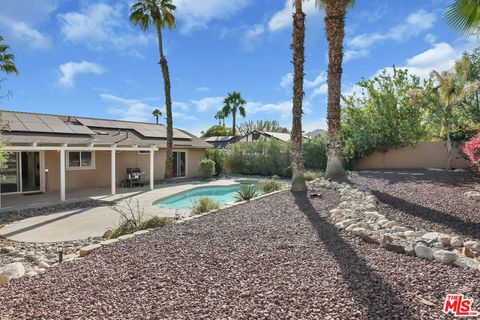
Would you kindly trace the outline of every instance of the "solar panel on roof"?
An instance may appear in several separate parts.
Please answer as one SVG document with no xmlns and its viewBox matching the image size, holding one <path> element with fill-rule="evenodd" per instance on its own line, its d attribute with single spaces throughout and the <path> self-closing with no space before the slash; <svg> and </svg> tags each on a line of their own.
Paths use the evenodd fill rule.
<svg viewBox="0 0 480 320">
<path fill-rule="evenodd" d="M 87 127 L 86 126 L 74 125 L 69 125 L 67 126 L 75 132 L 75 133 L 80 134 L 94 134 L 94 132 Z"/>
<path fill-rule="evenodd" d="M 55 133 L 75 133 L 72 129 L 67 126 L 66 124 L 62 123 L 61 125 L 53 124 L 47 124 L 50 129 Z"/>
<path fill-rule="evenodd" d="M 22 122 L 41 123 L 42 123 L 41 119 L 36 115 L 32 114 L 20 113 L 15 113 L 16 117 Z"/>
<path fill-rule="evenodd" d="M 92 119 L 82 118 L 77 118 L 78 121 L 82 124 L 89 127 L 97 127 L 99 126 L 97 122 L 96 121 Z"/>
<path fill-rule="evenodd" d="M 65 123 L 60 119 L 58 117 L 46 115 L 39 115 L 38 117 L 45 123 L 47 124 L 62 125 Z"/>
<path fill-rule="evenodd" d="M 8 122 L 12 131 L 28 131 L 28 130 L 21 122 L 17 121 L 8 120 Z"/>
<path fill-rule="evenodd" d="M 28 131 L 35 132 L 44 132 L 51 133 L 53 132 L 45 123 L 41 122 L 33 122 L 23 121 L 23 125 L 25 125 Z"/>
<path fill-rule="evenodd" d="M 3 118 L 4 119 L 8 121 L 19 121 L 17 117 L 16 117 L 14 113 L 6 112 L 5 112 L 2 114 Z"/>
<path fill-rule="evenodd" d="M 99 127 L 110 128 L 115 128 L 115 127 L 112 121 L 104 120 L 94 120 L 98 123 Z"/>
</svg>

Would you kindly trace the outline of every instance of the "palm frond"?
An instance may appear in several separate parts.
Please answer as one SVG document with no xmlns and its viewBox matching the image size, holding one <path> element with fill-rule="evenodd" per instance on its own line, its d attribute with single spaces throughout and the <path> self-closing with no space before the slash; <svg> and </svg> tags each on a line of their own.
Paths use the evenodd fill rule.
<svg viewBox="0 0 480 320">
<path fill-rule="evenodd" d="M 480 24 L 480 0 L 455 0 L 455 2 L 449 6 L 449 10 L 445 13 L 444 18 L 447 23 L 455 30 L 462 33 L 467 35 L 471 34 L 479 28 Z"/>
</svg>

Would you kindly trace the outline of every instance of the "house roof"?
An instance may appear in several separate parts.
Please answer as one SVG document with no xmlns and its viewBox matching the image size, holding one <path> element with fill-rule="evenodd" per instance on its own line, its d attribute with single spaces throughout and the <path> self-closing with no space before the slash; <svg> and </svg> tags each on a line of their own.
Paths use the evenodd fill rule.
<svg viewBox="0 0 480 320">
<path fill-rule="evenodd" d="M 260 132 L 275 138 L 282 141 L 286 141 L 286 142 L 291 140 L 291 137 L 289 133 L 270 132 L 269 132 Z"/>
<path fill-rule="evenodd" d="M 204 139 L 205 141 L 210 142 L 226 142 L 231 140 L 237 137 L 235 136 L 212 136 Z"/>
<path fill-rule="evenodd" d="M 9 144 L 22 145 L 34 144 L 49 145 L 67 144 L 72 145 L 115 145 L 124 147 L 133 146 L 146 146 L 155 145 L 159 148 L 166 148 L 166 126 L 149 123 L 91 118 L 72 116 L 6 111 L 0 111 L 9 129 L 2 132 L 2 136 Z M 184 130 L 174 128 L 173 132 L 174 142 L 174 147 L 201 148 L 211 148 L 210 144 Z"/>
</svg>

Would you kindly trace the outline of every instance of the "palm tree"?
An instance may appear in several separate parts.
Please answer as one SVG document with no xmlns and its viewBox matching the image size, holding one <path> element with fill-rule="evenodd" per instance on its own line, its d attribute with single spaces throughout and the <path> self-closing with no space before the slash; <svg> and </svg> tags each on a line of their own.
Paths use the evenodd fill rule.
<svg viewBox="0 0 480 320">
<path fill-rule="evenodd" d="M 9 74 L 13 73 L 17 75 L 19 74 L 17 67 L 16 69 L 15 61 L 15 57 L 13 54 L 6 52 L 11 48 L 7 45 L 3 43 L 4 39 L 1 35 L 0 37 L 0 71 L 5 72 L 3 73 Z"/>
<path fill-rule="evenodd" d="M 219 110 L 219 112 L 218 110 L 215 116 L 215 120 L 216 118 L 219 122 L 219 125 L 221 125 L 223 120 L 223 126 L 225 126 L 225 117 L 226 117 L 223 110 Z"/>
<path fill-rule="evenodd" d="M 464 101 L 465 97 L 474 92 L 480 87 L 480 83 L 474 83 L 467 86 L 465 85 L 466 79 L 464 78 L 464 74 L 457 72 L 457 73 L 446 71 L 440 72 L 432 71 L 430 75 L 432 80 L 437 84 L 436 89 L 438 93 L 439 108 L 441 120 L 442 130 L 446 137 L 447 141 L 447 152 L 448 156 L 447 163 L 447 170 L 451 169 L 452 156 L 451 158 L 452 145 L 451 130 L 454 118 L 453 112 L 453 108 Z"/>
<path fill-rule="evenodd" d="M 477 31 L 480 26 L 480 0 L 456 0 L 449 6 L 449 10 L 445 14 L 444 18 L 449 25 L 454 29 L 464 34 L 469 35 Z"/>
<path fill-rule="evenodd" d="M 164 82 L 166 114 L 167 136 L 167 146 L 165 172 L 165 180 L 170 181 L 173 177 L 173 127 L 172 110 L 171 87 L 169 70 L 167 61 L 163 49 L 162 31 L 166 26 L 171 31 L 176 25 L 175 18 L 173 13 L 176 9 L 171 0 L 142 0 L 132 5 L 131 9 L 130 20 L 133 24 L 138 25 L 144 31 L 148 30 L 152 24 L 155 28 L 157 33 L 160 58 L 160 64 Z"/>
<path fill-rule="evenodd" d="M 232 116 L 232 135 L 235 136 L 236 134 L 236 116 L 237 110 L 242 117 L 246 117 L 246 111 L 244 107 L 246 105 L 246 101 L 242 98 L 240 93 L 235 91 L 228 94 L 228 97 L 224 99 L 224 106 L 222 110 L 226 118 L 231 114 Z"/>
<path fill-rule="evenodd" d="M 345 20 L 348 7 L 354 4 L 354 0 L 316 0 L 316 5 L 325 10 L 325 25 L 326 35 L 329 47 L 328 52 L 329 59 L 328 68 L 328 106 L 327 110 L 328 134 L 327 166 L 325 176 L 331 178 L 345 176 L 345 171 L 343 167 L 343 163 L 340 136 L 341 126 L 341 110 L 340 106 L 343 52 L 343 42 L 345 35 Z"/>
<path fill-rule="evenodd" d="M 162 113 L 159 109 L 155 109 L 152 113 L 153 117 L 155 118 L 157 126 L 159 123 L 159 119 L 162 115 Z"/>
<path fill-rule="evenodd" d="M 304 175 L 304 163 L 302 151 L 302 144 L 303 140 L 302 127 L 303 101 L 304 93 L 303 89 L 304 73 L 305 49 L 304 45 L 305 39 L 305 14 L 302 7 L 302 0 L 295 0 L 295 12 L 293 15 L 293 33 L 292 35 L 293 41 L 292 45 L 293 53 L 294 77 L 293 82 L 293 104 L 292 111 L 293 115 L 291 136 L 292 146 L 292 159 L 291 163 L 292 173 L 292 182 L 291 191 L 296 192 L 302 192 L 307 190 Z"/>
</svg>

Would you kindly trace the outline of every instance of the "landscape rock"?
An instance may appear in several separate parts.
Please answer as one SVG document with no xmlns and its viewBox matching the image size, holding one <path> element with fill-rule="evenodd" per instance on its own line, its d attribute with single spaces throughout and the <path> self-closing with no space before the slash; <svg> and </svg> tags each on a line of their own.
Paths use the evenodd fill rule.
<svg viewBox="0 0 480 320">
<path fill-rule="evenodd" d="M 444 246 L 448 246 L 450 245 L 451 237 L 449 235 L 445 234 L 440 234 L 438 237 L 438 242 L 442 243 Z"/>
<path fill-rule="evenodd" d="M 480 243 L 476 241 L 466 241 L 465 243 L 464 241 L 464 246 L 469 248 L 477 252 L 480 252 Z"/>
<path fill-rule="evenodd" d="M 454 264 L 455 265 L 459 267 L 465 268 L 478 269 L 480 268 L 480 262 L 468 257 L 461 257 L 455 261 Z"/>
<path fill-rule="evenodd" d="M 463 246 L 463 239 L 461 237 L 457 236 L 453 236 L 450 241 L 450 245 L 454 248 L 458 248 Z"/>
<path fill-rule="evenodd" d="M 48 263 L 44 261 L 40 261 L 37 265 L 39 268 L 43 268 L 45 269 L 50 267 L 50 263 L 49 265 Z"/>
<path fill-rule="evenodd" d="M 468 247 L 462 247 L 460 250 L 461 254 L 465 255 L 467 257 L 471 258 L 475 258 L 475 256 L 476 256 L 474 251 Z"/>
<path fill-rule="evenodd" d="M 425 233 L 422 237 L 421 236 L 422 240 L 426 241 L 427 244 L 431 244 L 438 241 L 438 237 L 441 235 L 437 232 L 427 232 L 429 233 Z"/>
<path fill-rule="evenodd" d="M 422 258 L 426 259 L 431 260 L 434 258 L 434 253 L 432 249 L 426 246 L 422 245 L 417 245 L 415 248 L 415 252 L 416 256 Z"/>
<path fill-rule="evenodd" d="M 25 275 L 25 269 L 23 264 L 19 262 L 16 262 L 9 264 L 1 268 L 0 269 L 0 285 L 4 284 L 11 280 L 11 279 L 18 278 L 24 275 Z"/>
<path fill-rule="evenodd" d="M 386 250 L 401 254 L 404 254 L 405 252 L 404 246 L 405 248 L 405 243 L 403 243 L 399 241 L 394 241 L 392 242 L 387 242 L 382 245 Z"/>
<path fill-rule="evenodd" d="M 434 257 L 436 261 L 446 264 L 450 264 L 456 261 L 459 257 L 456 253 L 450 251 L 444 250 L 439 250 L 434 253 Z"/>
<path fill-rule="evenodd" d="M 80 249 L 80 257 L 83 257 L 87 255 L 93 251 L 101 247 L 101 245 L 99 244 L 96 244 L 92 245 L 86 246 Z"/>
</svg>

